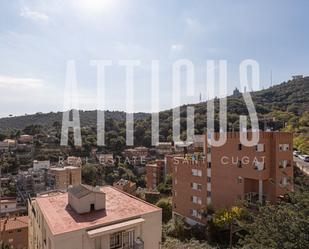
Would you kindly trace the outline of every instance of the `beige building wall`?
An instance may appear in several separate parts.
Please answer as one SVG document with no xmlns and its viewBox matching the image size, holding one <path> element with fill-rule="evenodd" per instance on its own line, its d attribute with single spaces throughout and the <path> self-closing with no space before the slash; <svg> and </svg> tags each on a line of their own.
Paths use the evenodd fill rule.
<svg viewBox="0 0 309 249">
<path fill-rule="evenodd" d="M 55 179 L 55 188 L 58 189 L 66 189 L 71 185 L 75 186 L 81 183 L 81 168 L 79 167 L 67 166 L 69 167 L 59 168 L 51 168 L 50 170 L 53 175 L 54 173 Z"/>
</svg>

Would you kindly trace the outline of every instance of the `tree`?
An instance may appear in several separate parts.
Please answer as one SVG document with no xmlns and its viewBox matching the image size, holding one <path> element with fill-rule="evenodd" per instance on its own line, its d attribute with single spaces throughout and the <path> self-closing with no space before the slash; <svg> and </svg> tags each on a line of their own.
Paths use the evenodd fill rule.
<svg viewBox="0 0 309 249">
<path fill-rule="evenodd" d="M 23 131 L 25 134 L 34 135 L 40 134 L 43 128 L 41 125 L 30 125 L 26 127 L 25 128 Z"/>
<path fill-rule="evenodd" d="M 309 248 L 309 221 L 308 216 L 306 217 L 289 205 L 284 205 L 269 205 L 262 207 L 259 213 L 252 215 L 253 222 L 246 225 L 248 233 L 243 239 L 238 243 L 245 248 L 269 248 L 302 249 Z"/>
<path fill-rule="evenodd" d="M 233 241 L 234 225 L 235 222 L 243 216 L 244 211 L 242 208 L 235 206 L 236 207 L 232 207 L 230 210 L 224 209 L 220 210 L 214 214 L 213 221 L 214 225 L 220 228 L 228 228 L 230 232 L 230 236 L 229 240 L 230 248 L 232 248 Z"/>
<path fill-rule="evenodd" d="M 248 218 L 239 224 L 248 232 L 239 242 L 239 245 L 243 248 L 274 248 L 297 249 L 302 249 L 309 248 L 309 177 L 304 175 L 300 175 L 299 170 L 296 170 L 296 174 L 294 186 L 294 192 L 290 193 L 277 205 L 271 205 L 261 206 L 259 212 L 250 212 Z"/>
<path fill-rule="evenodd" d="M 162 209 L 162 220 L 165 224 L 166 223 L 170 220 L 171 220 L 172 216 L 172 205 L 171 198 L 163 198 L 165 199 L 160 199 L 156 205 Z"/>
<path fill-rule="evenodd" d="M 197 240 L 192 239 L 188 241 L 183 242 L 175 238 L 168 238 L 163 245 L 162 249 L 214 249 L 214 247 L 212 247 L 205 242 L 201 242 Z"/>
<path fill-rule="evenodd" d="M 85 183 L 93 186 L 98 185 L 98 181 L 100 177 L 98 174 L 99 173 L 97 165 L 87 164 L 82 167 L 82 178 Z"/>
<path fill-rule="evenodd" d="M 3 141 L 6 137 L 6 135 L 1 133 L 0 134 L 0 141 Z"/>
</svg>

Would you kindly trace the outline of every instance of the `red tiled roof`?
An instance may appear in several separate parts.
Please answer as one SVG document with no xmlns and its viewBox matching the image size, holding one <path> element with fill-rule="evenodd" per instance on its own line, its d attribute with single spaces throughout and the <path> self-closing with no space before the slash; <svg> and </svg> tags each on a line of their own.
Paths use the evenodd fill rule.
<svg viewBox="0 0 309 249">
<path fill-rule="evenodd" d="M 119 222 L 128 219 L 138 217 L 144 214 L 155 212 L 160 210 L 159 208 L 110 186 L 105 186 L 100 188 L 106 195 L 106 209 L 84 214 L 77 214 L 68 204 L 68 195 L 67 193 L 46 197 L 38 197 L 36 201 L 46 220 L 49 225 L 51 232 L 55 235 L 73 231 L 87 228 L 96 227 L 99 225 L 107 225 L 115 222 Z"/>
<path fill-rule="evenodd" d="M 0 230 L 3 231 L 8 231 L 12 230 L 25 228 L 28 227 L 28 216 L 19 216 L 21 217 L 17 217 L 6 219 L 1 219 L 0 226 Z"/>
</svg>

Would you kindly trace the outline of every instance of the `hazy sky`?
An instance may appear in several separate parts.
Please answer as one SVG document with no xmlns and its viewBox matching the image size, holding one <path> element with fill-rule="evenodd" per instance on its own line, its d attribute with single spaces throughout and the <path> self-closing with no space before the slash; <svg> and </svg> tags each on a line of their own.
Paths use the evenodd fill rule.
<svg viewBox="0 0 309 249">
<path fill-rule="evenodd" d="M 134 93 L 134 106 L 136 111 L 150 111 L 151 76 L 150 71 L 151 60 L 158 59 L 160 63 L 160 106 L 163 110 L 172 106 L 172 65 L 177 59 L 186 58 L 194 63 L 196 76 L 194 97 L 182 97 L 182 103 L 198 102 L 200 91 L 204 100 L 207 96 L 206 89 L 206 61 L 212 59 L 223 59 L 228 61 L 228 76 L 229 92 L 239 84 L 239 63 L 245 59 L 253 59 L 259 62 L 261 73 L 261 88 L 270 86 L 270 72 L 272 68 L 274 84 L 290 79 L 291 75 L 298 74 L 308 75 L 309 69 L 309 14 L 309 1 L 273 1 L 268 0 L 244 1 L 160 0 L 28 0 L 1 1 L 0 13 L 0 116 L 15 115 L 27 113 L 46 112 L 62 110 L 66 67 L 66 62 L 71 59 L 76 61 L 79 92 L 81 109 L 94 109 L 96 105 L 96 68 L 90 65 L 90 59 L 112 59 L 114 65 L 107 70 L 106 105 L 109 110 L 125 110 L 125 72 L 123 67 L 117 66 L 120 59 L 139 59 L 142 65 L 136 69 Z"/>
</svg>

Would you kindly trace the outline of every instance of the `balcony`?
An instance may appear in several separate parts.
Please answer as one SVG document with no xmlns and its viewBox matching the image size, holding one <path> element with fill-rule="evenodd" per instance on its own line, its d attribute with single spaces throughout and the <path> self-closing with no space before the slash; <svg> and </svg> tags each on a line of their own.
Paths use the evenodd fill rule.
<svg viewBox="0 0 309 249">
<path fill-rule="evenodd" d="M 244 198 L 247 202 L 248 200 L 248 203 L 258 203 L 259 201 L 259 194 L 255 192 L 247 192 L 249 193 L 245 193 Z M 267 198 L 266 195 L 263 195 L 262 198 L 262 203 L 264 204 Z"/>
</svg>

